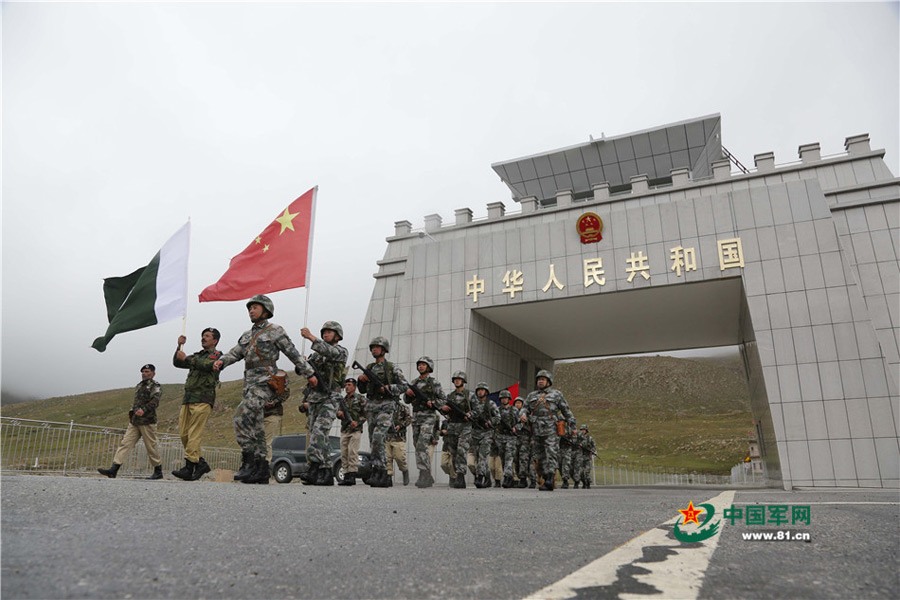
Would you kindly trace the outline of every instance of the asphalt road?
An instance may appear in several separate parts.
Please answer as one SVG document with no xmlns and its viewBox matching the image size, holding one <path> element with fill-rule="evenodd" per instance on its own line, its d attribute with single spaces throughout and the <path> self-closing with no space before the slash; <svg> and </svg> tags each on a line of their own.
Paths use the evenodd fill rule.
<svg viewBox="0 0 900 600">
<path fill-rule="evenodd" d="M 2 508 L 0 592 L 6 598 L 525 598 L 678 515 L 691 501 L 698 505 L 723 491 L 710 488 L 613 487 L 557 491 L 428 488 L 310 487 L 299 483 L 262 485 L 22 475 L 0 477 Z M 811 505 L 810 542 L 748 542 L 741 533 L 775 531 L 780 528 L 724 524 L 710 562 L 699 565 L 700 598 L 896 598 L 900 589 L 900 494 L 895 490 L 776 491 L 752 490 L 736 492 L 733 505 L 761 504 Z M 585 586 L 573 598 L 614 598 L 630 592 L 660 598 L 660 591 L 630 575 L 644 569 L 621 565 L 616 585 Z M 644 558 L 677 553 L 644 548 Z"/>
</svg>

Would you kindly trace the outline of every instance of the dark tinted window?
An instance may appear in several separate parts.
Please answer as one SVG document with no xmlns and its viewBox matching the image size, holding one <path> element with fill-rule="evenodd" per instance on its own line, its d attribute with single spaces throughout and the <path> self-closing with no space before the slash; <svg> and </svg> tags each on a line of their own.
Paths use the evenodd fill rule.
<svg viewBox="0 0 900 600">
<path fill-rule="evenodd" d="M 330 436 L 329 439 L 330 447 L 331 449 L 340 451 L 341 448 L 340 443 L 340 438 L 335 436 Z"/>
<path fill-rule="evenodd" d="M 306 440 L 306 435 L 300 435 L 298 436 L 278 436 L 274 438 L 272 444 L 273 450 L 305 450 Z"/>
</svg>

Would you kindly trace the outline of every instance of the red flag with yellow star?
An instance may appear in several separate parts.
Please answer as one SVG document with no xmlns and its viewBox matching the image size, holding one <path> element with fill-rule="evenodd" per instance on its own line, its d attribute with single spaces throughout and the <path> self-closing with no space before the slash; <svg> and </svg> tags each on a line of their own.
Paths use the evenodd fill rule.
<svg viewBox="0 0 900 600">
<path fill-rule="evenodd" d="M 317 188 L 313 188 L 292 202 L 264 231 L 254 238 L 245 250 L 231 259 L 229 268 L 216 283 L 207 287 L 199 296 L 199 302 L 242 300 L 256 295 L 306 286 L 309 269 L 309 259 L 311 255 L 312 229 Z"/>
</svg>

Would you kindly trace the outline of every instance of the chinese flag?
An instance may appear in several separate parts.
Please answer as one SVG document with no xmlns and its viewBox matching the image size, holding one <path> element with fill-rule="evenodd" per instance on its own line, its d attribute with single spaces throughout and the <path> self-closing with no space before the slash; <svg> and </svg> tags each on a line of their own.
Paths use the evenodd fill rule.
<svg viewBox="0 0 900 600">
<path fill-rule="evenodd" d="M 239 254 L 231 259 L 229 268 L 216 283 L 207 287 L 199 296 L 199 302 L 241 300 L 260 294 L 306 286 L 312 240 L 312 225 L 314 216 L 316 188 L 313 188 L 295 200 Z"/>
</svg>

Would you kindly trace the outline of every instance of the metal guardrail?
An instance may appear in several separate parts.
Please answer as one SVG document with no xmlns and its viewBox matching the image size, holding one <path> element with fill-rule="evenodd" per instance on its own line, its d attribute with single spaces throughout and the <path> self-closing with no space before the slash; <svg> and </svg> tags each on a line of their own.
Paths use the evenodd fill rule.
<svg viewBox="0 0 900 600">
<path fill-rule="evenodd" d="M 667 472 L 655 470 L 649 467 L 640 467 L 633 465 L 608 465 L 595 463 L 593 485 L 669 485 L 678 486 L 701 485 L 746 485 L 761 486 L 767 484 L 766 472 L 754 473 L 743 464 L 739 464 L 732 468 L 730 475 L 717 475 L 689 472 Z"/>
<path fill-rule="evenodd" d="M 99 467 L 108 467 L 125 433 L 125 429 L 76 424 L 72 421 L 67 423 L 0 417 L 0 470 L 5 473 L 67 474 L 96 474 Z M 183 463 L 183 447 L 179 435 L 159 432 L 159 450 L 164 473 L 179 468 Z M 201 449 L 204 458 L 213 469 L 237 470 L 241 462 L 241 455 L 238 449 L 207 447 Z M 121 466 L 120 475 L 138 477 L 147 475 L 151 472 L 144 442 L 140 440 L 130 454 L 126 463 Z"/>
</svg>

